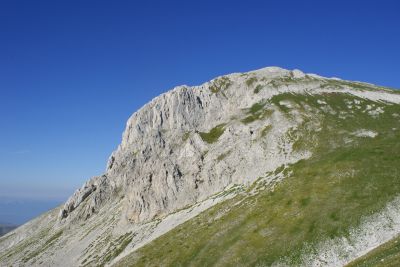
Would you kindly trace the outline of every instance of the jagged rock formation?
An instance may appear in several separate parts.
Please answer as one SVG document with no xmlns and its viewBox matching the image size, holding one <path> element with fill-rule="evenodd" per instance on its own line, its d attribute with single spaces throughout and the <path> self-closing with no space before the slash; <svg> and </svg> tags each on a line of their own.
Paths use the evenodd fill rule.
<svg viewBox="0 0 400 267">
<path fill-rule="evenodd" d="M 88 181 L 70 197 L 61 210 L 59 216 L 60 220 L 67 218 L 76 208 L 90 196 L 91 198 L 89 204 L 85 206 L 84 212 L 80 214 L 79 219 L 86 219 L 92 215 L 100 206 L 105 199 L 109 199 L 111 196 L 111 192 L 110 187 L 107 175 L 102 175 L 104 176 L 94 177 Z"/>
<path fill-rule="evenodd" d="M 0 239 L 0 266 L 13 264 L 25 266 L 39 265 L 54 266 L 100 265 L 113 263 L 209 208 L 245 192 L 251 196 L 262 190 L 270 190 L 282 179 L 292 174 L 291 165 L 323 152 L 317 148 L 323 140 L 320 135 L 324 130 L 335 131 L 334 125 L 328 119 L 338 121 L 353 118 L 357 112 L 376 120 L 385 115 L 386 107 L 397 106 L 400 102 L 400 94 L 392 90 L 363 83 L 329 79 L 295 70 L 291 71 L 275 67 L 270 67 L 243 74 L 238 73 L 219 77 L 200 86 L 180 86 L 152 100 L 129 118 L 121 143 L 110 157 L 104 175 L 91 178 L 61 207 L 41 216 Z M 340 140 L 328 139 L 331 150 L 359 142 L 357 138 L 378 138 L 384 134 L 367 128 L 367 122 L 361 129 L 341 131 L 347 135 Z M 393 113 L 390 118 L 395 120 L 399 114 Z"/>
<path fill-rule="evenodd" d="M 240 121 L 252 115 L 252 105 L 280 92 L 264 90 L 256 94 L 247 88 L 246 77 L 239 74 L 234 74 L 227 77 L 218 78 L 201 86 L 192 88 L 185 86 L 178 87 L 171 91 L 156 98 L 137 112 L 128 120 L 121 144 L 111 156 L 101 184 L 96 182 L 99 178 L 95 177 L 74 194 L 61 212 L 60 218 L 66 218 L 87 197 L 93 192 L 97 203 L 101 203 L 103 199 L 96 190 L 118 191 L 127 196 L 125 217 L 132 222 L 142 222 L 161 217 L 173 211 L 203 200 L 233 184 L 250 183 L 267 172 L 273 170 L 284 163 L 288 164 L 307 155 L 292 155 L 290 148 L 279 135 L 279 131 L 284 132 L 291 128 L 295 127 L 296 123 L 288 120 L 272 107 L 268 111 L 271 115 L 261 124 L 244 124 Z M 291 72 L 276 68 L 268 69 L 252 73 L 255 79 L 273 79 L 287 76 L 296 79 L 304 79 L 304 86 L 313 86 L 314 81 L 299 71 Z M 273 124 L 271 138 L 264 143 L 252 145 L 252 140 L 258 139 L 264 127 Z M 97 208 L 92 199 L 83 217 L 89 217 Z M 222 162 L 215 159 L 225 154 L 229 159 Z M 280 90 L 304 90 L 301 86 Z M 255 158 L 266 163 L 261 166 L 252 160 Z M 218 137 L 218 143 L 213 140 L 213 129 Z M 237 143 L 236 149 L 228 149 L 232 143 Z M 211 136 L 210 140 L 205 139 L 207 135 Z M 266 114 L 257 114 L 256 116 L 266 116 Z"/>
</svg>

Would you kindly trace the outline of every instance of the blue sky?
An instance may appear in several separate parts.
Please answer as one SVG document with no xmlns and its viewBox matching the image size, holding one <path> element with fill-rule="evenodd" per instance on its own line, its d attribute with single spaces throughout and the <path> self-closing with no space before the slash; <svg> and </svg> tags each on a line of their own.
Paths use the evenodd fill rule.
<svg viewBox="0 0 400 267">
<path fill-rule="evenodd" d="M 185 84 L 194 85 L 202 83 L 218 75 L 251 70 L 267 66 L 278 66 L 353 80 L 360 80 L 392 87 L 400 87 L 400 4 L 396 1 L 144 1 L 33 1 L 5 0 L 0 2 L 0 197 L 12 198 L 62 201 L 87 179 L 104 171 L 107 159 L 118 144 L 127 119 L 135 111 L 151 99 L 177 85 Z"/>
</svg>

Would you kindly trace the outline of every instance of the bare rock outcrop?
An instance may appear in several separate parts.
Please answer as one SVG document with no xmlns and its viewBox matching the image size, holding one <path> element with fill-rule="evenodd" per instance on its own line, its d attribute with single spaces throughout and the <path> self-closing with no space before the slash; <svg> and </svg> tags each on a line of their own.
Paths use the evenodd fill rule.
<svg viewBox="0 0 400 267">
<path fill-rule="evenodd" d="M 240 121 L 250 114 L 252 105 L 281 92 L 277 90 L 263 90 L 255 95 L 253 91 L 256 85 L 265 86 L 274 79 L 289 77 L 296 79 L 304 79 L 305 74 L 297 70 L 293 72 L 278 68 L 268 68 L 244 75 L 234 74 L 217 78 L 200 86 L 191 87 L 180 86 L 154 99 L 129 118 L 120 146 L 110 157 L 104 177 L 96 177 L 89 181 L 69 199 L 60 213 L 60 219 L 65 219 L 72 215 L 77 207 L 89 197 L 95 201 L 80 218 L 88 218 L 104 200 L 111 197 L 100 196 L 99 191 L 124 195 L 125 219 L 132 222 L 143 222 L 161 217 L 176 210 L 203 200 L 233 184 L 248 183 L 279 166 L 305 155 L 292 155 L 279 133 L 296 126 L 295 122 L 287 119 L 278 112 L 273 112 L 276 107 L 270 106 L 271 116 L 263 120 L 247 124 Z M 267 125 L 273 125 L 269 140 L 259 143 L 253 142 Z M 256 157 L 267 163 L 261 166 L 252 161 Z M 105 190 L 99 181 L 106 181 Z M 249 80 L 254 79 L 254 84 L 249 84 Z M 286 154 L 282 153 L 284 149 L 288 150 Z M 219 134 L 216 139 L 212 134 Z M 212 140 L 208 140 L 208 134 Z"/>
<path fill-rule="evenodd" d="M 119 146 L 110 156 L 104 176 L 92 178 L 67 201 L 60 213 L 59 219 L 64 220 L 74 215 L 74 210 L 89 197 L 91 202 L 78 217 L 84 219 L 90 217 L 102 204 L 105 200 L 123 196 L 124 200 L 122 217 L 128 221 L 136 223 L 150 221 L 202 200 L 235 184 L 248 184 L 278 167 L 309 156 L 306 152 L 294 152 L 286 135 L 303 122 L 304 117 L 294 111 L 287 117 L 279 106 L 293 108 L 290 103 L 272 103 L 267 101 L 273 97 L 286 92 L 295 93 L 317 93 L 323 91 L 332 91 L 334 87 L 326 88 L 322 86 L 327 80 L 316 75 L 308 75 L 298 70 L 291 71 L 275 67 L 270 67 L 243 74 L 235 74 L 219 77 L 200 86 L 179 86 L 157 97 L 133 114 L 128 121 Z M 349 90 L 349 92 L 370 97 L 377 96 L 375 92 Z M 385 98 L 385 94 L 380 92 L 378 97 Z M 267 134 L 269 138 L 260 138 Z"/>
</svg>

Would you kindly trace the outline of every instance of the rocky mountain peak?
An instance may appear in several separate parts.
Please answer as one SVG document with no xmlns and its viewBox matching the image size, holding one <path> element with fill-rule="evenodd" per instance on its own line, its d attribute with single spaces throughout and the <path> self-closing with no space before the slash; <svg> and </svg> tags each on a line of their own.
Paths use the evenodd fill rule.
<svg viewBox="0 0 400 267">
<path fill-rule="evenodd" d="M 267 98 L 286 90 L 291 90 L 290 86 L 265 89 L 255 93 L 258 88 L 283 79 L 299 79 L 297 90 L 306 84 L 321 83 L 317 80 L 307 79 L 305 74 L 298 70 L 291 71 L 276 67 L 269 67 L 244 74 L 233 74 L 219 77 L 202 85 L 193 87 L 179 86 L 170 91 L 155 98 L 132 115 L 129 119 L 118 149 L 111 155 L 107 165 L 107 170 L 104 176 L 94 178 L 87 183 L 70 198 L 60 213 L 60 219 L 66 219 L 80 203 L 92 194 L 92 201 L 84 215 L 79 217 L 88 218 L 104 200 L 112 198 L 103 192 L 113 193 L 117 192 L 126 196 L 126 219 L 137 222 L 151 220 L 202 200 L 234 184 L 250 183 L 266 172 L 271 171 L 280 165 L 289 163 L 307 155 L 295 155 L 290 153 L 290 147 L 278 147 L 279 139 L 271 140 L 266 144 L 252 144 L 262 132 L 264 126 L 275 125 L 270 132 L 287 130 L 296 124 L 270 109 L 271 116 L 260 123 L 242 123 L 251 112 L 252 106 Z M 262 167 L 255 167 L 250 158 L 243 157 L 243 153 L 254 153 L 270 163 Z M 225 154 L 230 157 L 229 161 L 218 161 L 217 158 Z M 237 150 L 228 149 L 231 142 L 238 142 Z M 283 148 L 286 155 L 281 155 Z M 219 136 L 213 140 L 213 135 Z M 211 139 L 206 139 L 209 134 Z"/>
<path fill-rule="evenodd" d="M 110 156 L 104 174 L 90 179 L 68 199 L 66 203 L 19 228 L 15 232 L 0 239 L 0 249 L 5 251 L 0 257 L 5 263 L 33 264 L 41 261 L 49 265 L 101 265 L 114 263 L 131 252 L 137 250 L 181 224 L 189 221 L 212 207 L 222 207 L 207 217 L 207 222 L 196 221 L 202 226 L 211 226 L 225 214 L 244 207 L 243 214 L 255 207 L 271 215 L 271 211 L 256 203 L 269 203 L 275 199 L 270 192 L 284 192 L 280 184 L 300 171 L 300 178 L 290 179 L 291 183 L 302 181 L 283 195 L 290 199 L 293 192 L 304 185 L 316 177 L 316 170 L 308 170 L 307 166 L 318 162 L 322 168 L 328 168 L 323 161 L 328 153 L 335 155 L 327 161 L 338 161 L 346 157 L 340 154 L 340 149 L 357 148 L 368 143 L 364 139 L 381 140 L 385 137 L 392 141 L 400 113 L 396 109 L 400 103 L 400 94 L 390 89 L 369 84 L 322 77 L 314 74 L 306 74 L 299 70 L 287 70 L 276 67 L 269 67 L 245 73 L 235 73 L 218 77 L 199 86 L 179 86 L 155 98 L 137 111 L 128 119 L 121 143 Z M 352 169 L 345 169 L 336 174 L 336 169 L 327 171 L 330 180 L 304 190 L 309 192 L 327 185 L 337 184 L 334 178 L 353 177 L 360 171 L 358 165 Z M 298 202 L 298 211 L 307 206 L 313 196 L 302 196 Z M 255 233 L 266 239 L 279 224 Z M 292 199 L 287 200 L 282 197 L 275 205 L 285 204 L 289 211 Z M 294 212 L 292 217 L 285 219 L 289 224 L 298 216 Z M 338 215 L 333 212 L 329 216 L 335 223 Z M 378 145 L 372 149 L 373 153 L 381 151 Z M 248 216 L 258 216 L 258 210 Z M 66 264 L 65 255 L 71 258 Z M 325 200 L 324 195 L 318 201 Z M 233 225 L 227 223 L 227 229 Z M 346 161 L 346 166 L 353 164 Z M 196 227 L 191 230 L 197 233 Z"/>
<path fill-rule="evenodd" d="M 136 112 L 129 118 L 119 147 L 111 155 L 104 175 L 90 180 L 69 199 L 60 212 L 60 219 L 64 220 L 90 195 L 90 203 L 83 214 L 79 214 L 79 218 L 87 218 L 99 209 L 104 201 L 115 198 L 114 194 L 125 196 L 125 219 L 134 222 L 143 222 L 164 216 L 169 213 L 202 200 L 235 184 L 251 183 L 264 174 L 282 165 L 288 164 L 309 156 L 309 152 L 294 153 L 282 134 L 297 127 L 304 119 L 298 114 L 293 114 L 290 119 L 279 112 L 279 107 L 268 102 L 273 96 L 287 92 L 296 93 L 313 93 L 330 81 L 305 74 L 299 70 L 292 71 L 276 67 L 268 67 L 242 74 L 237 73 L 218 77 L 199 86 L 179 86 L 155 98 Z M 264 129 L 269 127 L 267 141 L 261 139 Z M 261 166 L 253 162 L 254 158 L 267 163 Z M 258 108 L 265 109 L 265 114 L 259 114 Z M 222 157 L 230 160 L 217 160 Z M 235 142 L 235 150 L 231 147 Z"/>
</svg>

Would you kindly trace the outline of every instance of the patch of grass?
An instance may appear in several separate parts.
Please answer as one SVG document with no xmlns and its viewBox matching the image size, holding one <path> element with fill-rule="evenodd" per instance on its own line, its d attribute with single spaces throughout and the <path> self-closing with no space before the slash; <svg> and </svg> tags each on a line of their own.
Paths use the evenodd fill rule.
<svg viewBox="0 0 400 267">
<path fill-rule="evenodd" d="M 119 237 L 115 242 L 116 246 L 112 247 L 112 249 L 108 249 L 106 254 L 101 265 L 105 265 L 105 263 L 109 262 L 113 259 L 117 257 L 120 253 L 122 253 L 125 249 L 131 242 L 133 238 L 133 236 L 131 232 L 128 233 Z"/>
<path fill-rule="evenodd" d="M 255 89 L 254 88 L 254 93 L 257 94 L 263 89 L 263 86 L 261 85 L 257 85 Z"/>
<path fill-rule="evenodd" d="M 219 193 L 218 193 L 211 197 L 215 199 L 216 198 L 221 197 L 234 193 L 242 192 L 244 190 L 244 186 L 242 185 L 234 184 L 233 186 L 228 189 L 225 190 Z M 211 214 L 213 214 L 217 213 L 217 210 L 213 210 L 215 211 L 211 211 Z"/>
<path fill-rule="evenodd" d="M 50 237 L 46 242 L 46 244 L 49 244 L 55 242 L 63 233 L 63 231 L 61 230 L 59 231 Z"/>
<path fill-rule="evenodd" d="M 276 78 L 270 81 L 269 84 L 273 87 L 277 88 L 282 86 L 286 86 L 298 84 L 307 84 L 311 82 L 315 81 L 315 79 L 309 76 L 307 76 L 300 78 L 295 78 L 291 76 L 283 76 L 285 77 Z"/>
<path fill-rule="evenodd" d="M 255 114 L 262 110 L 266 104 L 267 103 L 258 102 L 260 103 L 256 103 L 251 106 L 248 112 L 248 113 Z"/>
<path fill-rule="evenodd" d="M 48 236 L 50 232 L 50 228 L 43 228 L 45 229 L 41 230 L 36 234 L 33 234 L 33 235 L 23 240 L 14 246 L 9 250 L 3 251 L 5 252 L 0 252 L 0 261 L 6 258 L 10 258 L 16 255 L 25 255 L 30 253 L 30 249 L 39 243 L 39 244 Z"/>
<path fill-rule="evenodd" d="M 271 98 L 271 102 L 280 109 L 283 113 L 288 114 L 290 114 L 289 113 L 291 109 L 288 107 L 284 105 L 281 105 L 281 101 L 289 101 L 290 98 L 288 94 L 279 94 L 281 95 L 277 95 Z"/>
<path fill-rule="evenodd" d="M 189 139 L 191 133 L 189 132 L 185 132 L 187 133 L 184 133 L 182 137 L 182 141 L 185 142 Z"/>
<path fill-rule="evenodd" d="M 246 85 L 249 87 L 251 87 L 253 83 L 254 84 L 257 80 L 257 78 L 256 77 L 252 77 L 246 80 Z"/>
<path fill-rule="evenodd" d="M 213 128 L 208 132 L 199 132 L 199 134 L 203 141 L 207 142 L 207 143 L 211 144 L 217 141 L 218 141 L 219 137 L 224 133 L 225 129 L 225 124 L 220 124 Z"/>
<path fill-rule="evenodd" d="M 109 233 L 106 234 L 98 237 L 84 250 L 83 255 L 87 255 L 86 260 L 87 258 L 87 262 L 81 266 L 104 266 L 104 259 L 109 253 L 110 252 L 105 253 L 104 250 L 109 251 L 113 248 L 112 243 L 113 243 L 112 239 L 112 235 Z"/>
<path fill-rule="evenodd" d="M 213 81 L 209 88 L 212 93 L 217 93 L 221 92 L 224 93 L 222 91 L 227 89 L 231 84 L 231 82 L 229 78 L 227 77 L 222 77 Z"/>
<path fill-rule="evenodd" d="M 243 119 L 241 121 L 242 123 L 247 124 L 248 124 L 257 120 L 260 120 L 272 115 L 273 111 L 272 109 L 266 108 L 265 107 L 267 103 L 263 101 L 253 104 L 250 108 L 246 109 L 245 109 L 247 116 Z"/>
<path fill-rule="evenodd" d="M 282 77 L 278 79 L 277 80 L 285 84 L 291 83 L 296 81 L 297 80 L 290 76 L 284 76 L 286 77 Z"/>
<path fill-rule="evenodd" d="M 228 152 L 222 154 L 217 157 L 217 162 L 219 162 L 228 156 L 231 152 L 232 151 L 228 151 Z"/>
<path fill-rule="evenodd" d="M 252 114 L 248 116 L 241 120 L 242 123 L 247 124 L 248 124 L 255 121 L 260 120 L 261 120 L 272 115 L 273 111 L 272 109 L 266 109 L 261 112 L 258 112 L 254 114 Z"/>
<path fill-rule="evenodd" d="M 267 125 L 262 129 L 261 133 L 261 137 L 265 137 L 270 130 L 272 129 L 272 125 Z"/>
<path fill-rule="evenodd" d="M 54 234 L 48 239 L 46 241 L 42 246 L 30 253 L 25 256 L 22 260 L 25 263 L 41 254 L 42 253 L 52 246 L 61 236 L 63 233 L 62 229 Z"/>
<path fill-rule="evenodd" d="M 354 82 L 347 81 L 343 80 L 339 80 L 325 79 L 322 85 L 320 86 L 323 88 L 328 87 L 335 88 L 339 89 L 345 87 L 349 87 L 353 89 L 360 90 L 374 90 L 372 91 L 381 90 L 386 90 L 382 87 L 376 87 L 372 85 L 364 83 Z"/>
<path fill-rule="evenodd" d="M 264 178 L 262 177 L 258 177 L 246 190 L 247 193 L 250 192 L 259 186 L 260 181 Z"/>
<path fill-rule="evenodd" d="M 300 202 L 301 206 L 305 207 L 306 206 L 310 203 L 311 199 L 310 197 L 306 197 L 301 199 L 300 198 Z"/>
<path fill-rule="evenodd" d="M 99 264 L 97 265 L 102 266 L 103 266 L 115 258 L 124 251 L 126 247 L 130 244 L 133 238 L 133 236 L 131 232 L 130 232 L 123 235 L 122 235 L 115 240 L 111 242 L 110 243 L 108 249 L 107 249 L 105 254 L 99 259 L 98 260 Z"/>
<path fill-rule="evenodd" d="M 248 116 L 240 121 L 243 122 L 241 123 L 248 124 L 257 120 L 258 120 L 258 117 L 251 115 L 249 116 Z"/>
<path fill-rule="evenodd" d="M 97 255 L 90 255 L 85 258 L 82 262 L 82 266 L 104 266 L 115 258 L 122 253 L 131 242 L 135 235 L 130 232 L 127 233 L 113 239 L 111 235 L 108 236 L 100 242 L 95 245 L 94 250 Z"/>
<path fill-rule="evenodd" d="M 400 237 L 397 237 L 371 251 L 367 254 L 348 264 L 346 267 L 395 267 L 400 266 Z"/>
<path fill-rule="evenodd" d="M 289 76 L 287 76 L 283 77 L 274 79 L 270 82 L 271 85 L 276 88 L 281 86 L 284 85 L 288 85 L 292 83 L 299 83 L 300 81 L 301 80 L 296 80 Z"/>
</svg>

